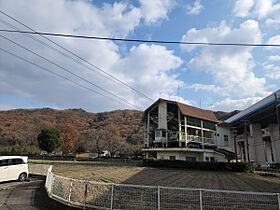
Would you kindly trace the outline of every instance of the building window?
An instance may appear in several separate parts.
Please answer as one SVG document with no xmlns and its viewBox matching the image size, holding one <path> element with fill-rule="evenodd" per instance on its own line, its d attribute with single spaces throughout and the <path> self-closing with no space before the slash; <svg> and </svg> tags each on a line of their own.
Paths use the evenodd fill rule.
<svg viewBox="0 0 280 210">
<path fill-rule="evenodd" d="M 155 133 L 155 137 L 161 137 L 161 132 L 160 131 L 156 131 Z"/>
<path fill-rule="evenodd" d="M 187 117 L 187 124 L 192 126 L 201 127 L 201 120 L 196 118 L 191 117 Z"/>
<path fill-rule="evenodd" d="M 170 156 L 170 160 L 176 160 L 175 156 Z"/>
<path fill-rule="evenodd" d="M 205 161 L 208 162 L 209 162 L 209 157 L 205 157 Z"/>
<path fill-rule="evenodd" d="M 210 157 L 210 162 L 214 162 L 214 160 L 215 162 L 214 157 Z"/>
<path fill-rule="evenodd" d="M 196 157 L 192 157 L 188 156 L 186 157 L 186 161 L 195 162 L 196 161 Z"/>
<path fill-rule="evenodd" d="M 203 128 L 206 128 L 211 130 L 215 130 L 216 129 L 215 124 L 214 122 L 206 121 L 204 119 L 203 124 Z"/>
<path fill-rule="evenodd" d="M 228 141 L 228 135 L 224 135 L 224 141 Z"/>
</svg>

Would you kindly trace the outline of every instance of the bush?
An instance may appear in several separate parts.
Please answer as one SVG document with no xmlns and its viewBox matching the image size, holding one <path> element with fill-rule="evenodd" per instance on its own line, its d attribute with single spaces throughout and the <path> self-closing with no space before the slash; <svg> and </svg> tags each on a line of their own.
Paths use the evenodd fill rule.
<svg viewBox="0 0 280 210">
<path fill-rule="evenodd" d="M 155 167 L 176 168 L 192 169 L 201 170 L 212 170 L 225 171 L 242 172 L 246 172 L 250 170 L 251 166 L 251 164 L 242 162 L 238 163 L 215 162 L 194 162 L 178 160 L 170 161 L 172 160 L 161 160 L 153 158 L 144 158 L 143 160 L 143 164 L 144 166 Z"/>
</svg>

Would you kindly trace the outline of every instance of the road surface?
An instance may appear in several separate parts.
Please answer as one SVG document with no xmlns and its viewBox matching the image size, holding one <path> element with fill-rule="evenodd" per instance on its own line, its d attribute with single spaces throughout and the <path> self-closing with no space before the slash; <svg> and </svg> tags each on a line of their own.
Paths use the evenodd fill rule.
<svg viewBox="0 0 280 210">
<path fill-rule="evenodd" d="M 18 182 L 16 181 L 12 182 L 0 183 L 0 210 L 47 210 L 46 205 L 46 203 L 44 199 L 44 181 L 43 179 L 31 177 L 29 182 Z"/>
</svg>

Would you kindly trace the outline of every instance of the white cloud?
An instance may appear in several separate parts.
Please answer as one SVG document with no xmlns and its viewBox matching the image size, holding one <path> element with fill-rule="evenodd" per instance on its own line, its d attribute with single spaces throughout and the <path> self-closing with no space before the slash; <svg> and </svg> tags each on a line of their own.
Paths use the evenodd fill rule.
<svg viewBox="0 0 280 210">
<path fill-rule="evenodd" d="M 239 17 L 245 17 L 249 15 L 249 11 L 254 4 L 254 0 L 237 0 L 236 2 L 235 0 L 235 5 L 233 11 L 234 14 Z"/>
<path fill-rule="evenodd" d="M 202 10 L 204 9 L 203 5 L 201 4 L 201 0 L 195 0 L 194 4 L 192 5 L 194 6 L 192 6 L 188 4 L 186 6 L 187 14 L 192 15 L 198 15 L 201 11 Z"/>
<path fill-rule="evenodd" d="M 267 93 L 265 86 L 266 82 L 264 78 L 257 78 L 253 72 L 252 69 L 255 65 L 251 54 L 252 48 L 242 47 L 230 47 L 210 46 L 202 47 L 201 53 L 191 59 L 188 63 L 188 65 L 191 69 L 200 71 L 211 74 L 215 78 L 216 87 L 210 86 L 205 86 L 209 89 L 223 96 L 247 96 L 266 95 Z M 207 28 L 199 30 L 192 28 L 183 36 L 182 41 L 191 42 L 203 42 L 226 43 L 233 43 L 237 42 L 246 43 L 261 43 L 261 34 L 258 23 L 253 20 L 248 20 L 241 24 L 239 28 L 232 28 L 227 26 L 223 21 L 220 26 L 216 28 Z M 181 47 L 189 52 L 198 47 L 196 46 L 183 46 Z M 202 89 L 206 87 L 197 85 L 192 88 Z"/>
<path fill-rule="evenodd" d="M 212 91 L 214 91 L 216 88 L 216 86 L 214 85 L 198 84 L 194 84 L 190 85 L 184 87 L 189 88 L 196 90 L 195 91 L 203 90 Z"/>
<path fill-rule="evenodd" d="M 273 56 L 269 56 L 268 59 L 272 61 L 280 61 L 280 55 L 271 55 Z"/>
<path fill-rule="evenodd" d="M 155 23 L 160 20 L 167 19 L 168 19 L 167 13 L 174 7 L 174 1 L 170 0 L 151 0 L 153 1 L 145 0 L 139 0 L 141 4 L 141 14 L 144 19 L 146 23 L 146 24 L 150 24 Z"/>
<path fill-rule="evenodd" d="M 269 65 L 265 65 L 264 68 L 267 71 L 266 76 L 269 78 L 277 80 L 280 79 L 280 66 L 276 66 L 273 64 L 267 64 Z"/>
<path fill-rule="evenodd" d="M 10 105 L 4 104 L 0 104 L 0 109 L 1 111 L 14 109 L 15 107 Z"/>
<path fill-rule="evenodd" d="M 276 44 L 280 45 L 280 35 L 275 36 L 271 37 L 268 41 L 268 44 Z"/>
<path fill-rule="evenodd" d="M 249 98 L 235 99 L 227 98 L 221 101 L 214 104 L 213 106 L 214 110 L 232 111 L 233 110 L 242 110 L 259 101 L 264 97 L 247 97 Z"/>
<path fill-rule="evenodd" d="M 39 31 L 61 32 L 102 36 L 126 36 L 134 30 L 140 23 L 140 19 L 144 18 L 149 23 L 155 23 L 159 20 L 167 19 L 167 13 L 170 8 L 171 1 L 161 1 L 154 5 L 159 10 L 151 15 L 147 9 L 144 17 L 143 8 L 148 6 L 147 1 L 137 8 L 123 1 L 112 4 L 103 4 L 100 8 L 93 5 L 94 2 L 87 1 L 49 0 L 40 1 L 34 0 L 26 0 L 18 1 L 14 0 L 6 1 L 0 0 L 0 8 L 4 11 L 35 29 Z M 92 63 L 101 68 L 149 96 L 155 99 L 163 95 L 172 97 L 178 85 L 184 83 L 177 79 L 177 74 L 174 70 L 182 64 L 182 60 L 164 47 L 153 45 L 132 46 L 127 55 L 121 55 L 119 46 L 111 41 L 101 41 L 53 38 L 57 42 Z M 124 105 L 120 105 L 103 97 L 83 89 L 32 66 L 5 54 L 0 51 L 0 94 L 4 94 L 23 97 L 62 108 L 77 107 L 96 112 L 106 110 L 130 108 Z M 130 90 L 114 83 L 110 80 L 71 61 L 25 36 L 13 34 L 8 37 L 22 44 L 75 73 L 121 97 L 126 101 L 131 103 L 138 107 L 143 108 L 152 103 L 139 95 L 135 94 Z M 52 70 L 103 94 L 109 95 L 101 91 L 54 66 L 36 57 L 0 38 L 0 46 L 36 63 Z M 10 20 L 1 15 L 0 17 L 13 24 Z"/>
<path fill-rule="evenodd" d="M 252 17 L 256 17 L 261 20 L 261 19 L 265 19 L 265 23 L 269 25 L 272 24 L 279 24 L 280 22 L 280 4 L 278 1 L 274 0 L 237 0 L 234 7 L 233 12 L 236 16 L 242 17 L 246 17 L 250 16 Z"/>
<path fill-rule="evenodd" d="M 176 90 L 179 85 L 183 85 L 182 81 L 176 79 L 176 75 L 174 72 L 173 76 L 168 76 L 172 71 L 182 65 L 183 61 L 177 56 L 173 55 L 173 51 L 167 50 L 164 46 L 142 44 L 137 47 L 132 47 L 127 57 L 119 61 L 115 68 L 122 72 L 122 74 L 131 80 L 136 88 L 142 90 L 147 93 L 153 98 L 165 97 L 165 98 L 169 99 Z"/>
</svg>

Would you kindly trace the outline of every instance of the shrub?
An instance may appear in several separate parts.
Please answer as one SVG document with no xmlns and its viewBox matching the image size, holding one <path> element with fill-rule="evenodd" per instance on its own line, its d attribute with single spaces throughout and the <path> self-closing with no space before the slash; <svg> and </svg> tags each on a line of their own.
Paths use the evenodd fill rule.
<svg viewBox="0 0 280 210">
<path fill-rule="evenodd" d="M 203 170 L 211 170 L 226 171 L 241 172 L 245 172 L 250 170 L 251 168 L 251 164 L 242 162 L 236 163 L 216 162 L 194 162 L 178 160 L 170 161 L 172 160 L 161 160 L 153 158 L 144 158 L 143 160 L 143 164 L 144 166 L 155 167 L 176 168 L 192 169 Z"/>
</svg>

